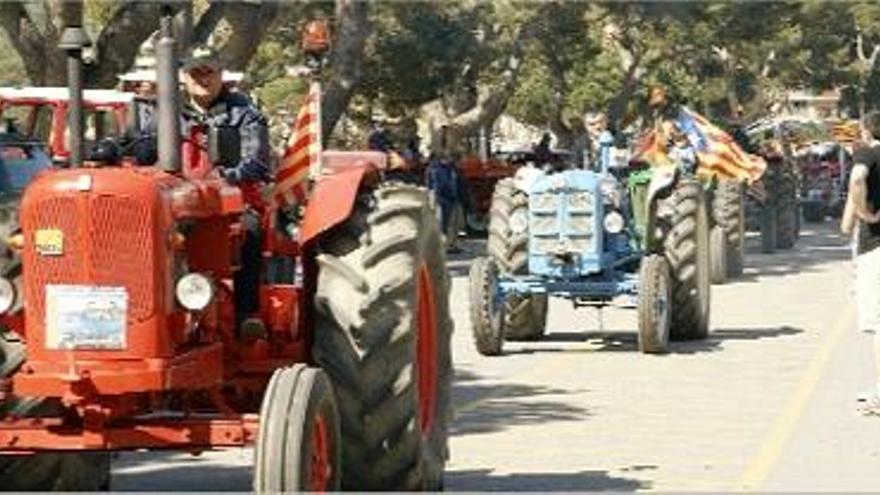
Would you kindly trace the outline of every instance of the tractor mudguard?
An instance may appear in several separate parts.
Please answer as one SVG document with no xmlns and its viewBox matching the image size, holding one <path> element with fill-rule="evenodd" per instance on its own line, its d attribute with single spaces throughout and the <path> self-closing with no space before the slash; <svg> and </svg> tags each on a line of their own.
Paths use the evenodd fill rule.
<svg viewBox="0 0 880 495">
<path fill-rule="evenodd" d="M 645 223 L 645 250 L 651 253 L 654 249 L 655 239 L 653 235 L 657 213 L 657 200 L 667 196 L 671 192 L 678 180 L 681 173 L 679 167 L 657 167 L 653 169 L 653 173 L 649 184 L 645 202 L 647 209 L 647 213 Z"/>
<path fill-rule="evenodd" d="M 306 245 L 323 233 L 346 220 L 350 215 L 356 198 L 364 180 L 385 167 L 386 154 L 378 152 L 325 152 L 323 155 L 324 169 L 328 172 L 317 179 L 305 209 L 300 231 L 302 245 Z"/>
<path fill-rule="evenodd" d="M 317 181 L 305 210 L 300 233 L 303 245 L 307 244 L 320 234 L 341 223 L 350 216 L 354 202 L 364 176 L 370 168 L 366 164 L 328 176 Z"/>
</svg>

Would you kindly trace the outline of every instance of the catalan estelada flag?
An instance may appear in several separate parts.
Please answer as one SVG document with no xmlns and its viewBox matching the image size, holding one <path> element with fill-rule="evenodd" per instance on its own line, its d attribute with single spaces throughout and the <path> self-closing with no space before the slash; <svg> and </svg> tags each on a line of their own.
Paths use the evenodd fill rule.
<svg viewBox="0 0 880 495">
<path fill-rule="evenodd" d="M 279 206 L 286 206 L 304 203 L 308 195 L 309 179 L 313 178 L 320 165 L 321 144 L 320 131 L 320 87 L 317 83 L 313 83 L 297 116 L 283 156 L 280 162 L 275 178 L 274 199 Z"/>
<path fill-rule="evenodd" d="M 761 177 L 766 169 L 766 163 L 763 158 L 745 152 L 730 135 L 720 129 L 702 116 L 685 107 L 681 107 L 678 116 L 672 121 L 678 131 L 684 134 L 698 157 L 698 174 L 753 183 Z M 665 143 L 659 143 L 656 135 L 653 131 L 643 143 L 639 155 L 649 163 L 664 165 L 669 161 Z"/>
</svg>

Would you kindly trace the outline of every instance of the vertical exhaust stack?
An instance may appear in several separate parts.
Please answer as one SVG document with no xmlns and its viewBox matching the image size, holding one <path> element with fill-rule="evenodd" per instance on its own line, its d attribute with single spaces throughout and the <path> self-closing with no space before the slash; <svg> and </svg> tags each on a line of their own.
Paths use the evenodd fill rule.
<svg viewBox="0 0 880 495">
<path fill-rule="evenodd" d="M 83 132 L 84 124 L 83 101 L 83 68 L 82 55 L 83 49 L 89 46 L 90 42 L 82 26 L 82 4 L 68 3 L 64 5 L 65 26 L 59 45 L 59 47 L 67 53 L 67 74 L 69 97 L 67 117 L 67 127 L 69 131 L 66 143 L 70 153 L 69 160 L 69 167 L 81 167 L 83 162 Z"/>
<path fill-rule="evenodd" d="M 166 4 L 162 9 L 159 39 L 156 44 L 157 89 L 158 153 L 158 159 L 162 169 L 169 172 L 177 172 L 181 170 L 180 157 L 180 126 L 178 102 L 178 67 L 176 49 L 173 34 L 173 9 Z"/>
</svg>

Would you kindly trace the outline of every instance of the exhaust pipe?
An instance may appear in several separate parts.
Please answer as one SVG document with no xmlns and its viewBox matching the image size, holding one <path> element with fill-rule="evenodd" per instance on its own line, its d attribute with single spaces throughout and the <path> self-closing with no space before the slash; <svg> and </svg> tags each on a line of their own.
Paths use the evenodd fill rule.
<svg viewBox="0 0 880 495">
<path fill-rule="evenodd" d="M 69 167 L 81 167 L 83 162 L 83 132 L 84 124 L 83 101 L 83 73 L 82 50 L 91 44 L 82 26 L 82 14 L 81 5 L 67 4 L 66 25 L 58 46 L 67 53 L 67 75 L 69 96 L 67 116 L 66 115 L 68 132 L 67 145 L 69 152 Z"/>
<path fill-rule="evenodd" d="M 161 13 L 160 36 L 156 43 L 157 90 L 158 156 L 160 167 L 167 172 L 177 172 L 181 171 L 180 154 L 180 127 L 178 101 L 179 92 L 176 44 L 173 35 L 173 25 L 174 13 L 172 8 L 168 5 L 163 5 Z"/>
</svg>

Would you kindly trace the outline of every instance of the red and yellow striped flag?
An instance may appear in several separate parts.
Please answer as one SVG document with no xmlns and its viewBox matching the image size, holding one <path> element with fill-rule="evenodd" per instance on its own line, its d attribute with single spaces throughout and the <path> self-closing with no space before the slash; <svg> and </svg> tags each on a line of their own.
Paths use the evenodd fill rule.
<svg viewBox="0 0 880 495">
<path fill-rule="evenodd" d="M 293 131 L 288 140 L 287 146 L 276 173 L 273 198 L 281 206 L 289 206 L 295 204 L 303 204 L 307 199 L 310 173 L 318 168 L 321 150 L 320 129 L 320 87 L 316 84 L 312 84 L 294 123 Z"/>
</svg>

